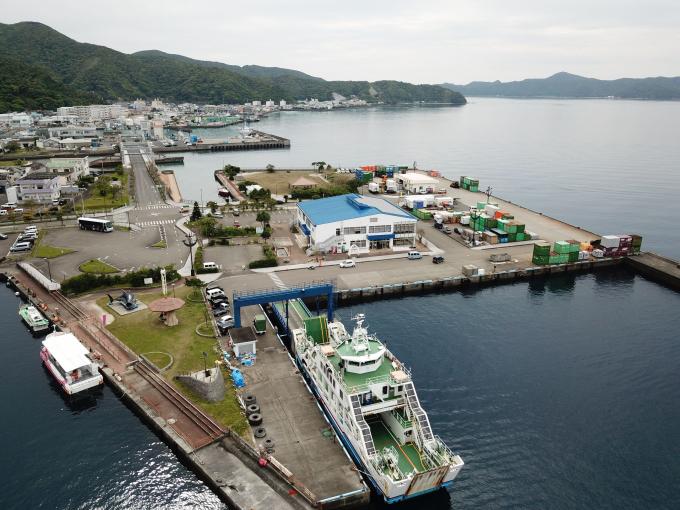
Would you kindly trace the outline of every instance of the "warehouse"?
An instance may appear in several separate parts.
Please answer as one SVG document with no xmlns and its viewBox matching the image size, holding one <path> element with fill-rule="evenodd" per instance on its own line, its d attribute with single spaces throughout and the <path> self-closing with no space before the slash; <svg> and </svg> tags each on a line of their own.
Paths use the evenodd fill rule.
<svg viewBox="0 0 680 510">
<path fill-rule="evenodd" d="M 413 172 L 409 172 L 407 173 L 395 175 L 395 178 L 401 189 L 403 191 L 408 194 L 418 194 L 431 193 L 435 191 L 439 181 L 433 177 L 421 173 Z"/>
<path fill-rule="evenodd" d="M 416 219 L 405 211 L 383 199 L 374 197 L 367 197 L 355 194 L 349 194 L 315 200 L 304 201 L 298 204 L 298 227 L 307 238 L 310 251 L 318 253 L 348 253 L 352 255 L 366 254 L 376 250 L 406 251 L 416 246 Z"/>
</svg>

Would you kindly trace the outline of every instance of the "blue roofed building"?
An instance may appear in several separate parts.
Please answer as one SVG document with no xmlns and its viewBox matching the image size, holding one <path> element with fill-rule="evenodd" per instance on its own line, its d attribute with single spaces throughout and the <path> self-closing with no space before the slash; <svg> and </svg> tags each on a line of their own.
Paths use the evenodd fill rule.
<svg viewBox="0 0 680 510">
<path fill-rule="evenodd" d="M 317 253 L 334 253 L 365 254 L 375 250 L 408 251 L 416 246 L 416 218 L 397 206 L 384 199 L 354 194 L 348 194 L 321 199 L 299 202 L 297 222 L 300 231 L 307 237 L 310 251 Z"/>
</svg>

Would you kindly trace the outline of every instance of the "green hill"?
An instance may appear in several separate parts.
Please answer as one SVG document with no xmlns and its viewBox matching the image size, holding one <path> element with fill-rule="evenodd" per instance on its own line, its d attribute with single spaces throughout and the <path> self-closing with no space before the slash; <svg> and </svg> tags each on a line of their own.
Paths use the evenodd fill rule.
<svg viewBox="0 0 680 510">
<path fill-rule="evenodd" d="M 564 72 L 560 72 L 547 78 L 541 79 L 528 79 L 510 82 L 472 82 L 466 85 L 457 85 L 449 83 L 442 84 L 442 86 L 471 96 L 534 97 L 594 98 L 610 97 L 636 99 L 671 100 L 680 99 L 680 77 L 654 77 L 637 79 L 631 78 L 624 78 L 613 80 L 601 80 L 579 76 Z"/>
<path fill-rule="evenodd" d="M 158 97 L 169 101 L 207 103 L 241 103 L 255 99 L 284 99 L 291 101 L 312 97 L 322 100 L 331 99 L 334 92 L 346 96 L 355 95 L 368 101 L 391 103 L 414 102 L 465 104 L 465 99 L 461 94 L 439 86 L 427 85 L 415 85 L 394 81 L 383 81 L 372 83 L 364 81 L 326 81 L 298 71 L 273 67 L 229 65 L 217 62 L 201 61 L 156 50 L 144 51 L 129 55 L 101 46 L 78 42 L 43 24 L 32 22 L 22 22 L 14 24 L 0 24 L 0 54 L 16 56 L 11 68 L 14 72 L 4 73 L 0 82 L 0 104 L 5 112 L 14 105 L 27 104 L 26 108 L 51 108 L 63 104 L 80 104 L 92 102 L 95 97 L 98 101 L 129 100 L 139 97 L 148 99 Z M 48 91 L 39 87 L 28 95 L 25 85 L 32 75 L 44 77 Z"/>
</svg>

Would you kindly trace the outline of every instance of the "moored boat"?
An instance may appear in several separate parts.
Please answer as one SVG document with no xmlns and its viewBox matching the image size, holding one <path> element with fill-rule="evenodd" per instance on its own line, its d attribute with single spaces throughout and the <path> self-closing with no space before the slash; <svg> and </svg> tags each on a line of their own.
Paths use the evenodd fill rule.
<svg viewBox="0 0 680 510">
<path fill-rule="evenodd" d="M 465 464 L 461 457 L 452 452 L 440 438 L 433 434 L 427 415 L 421 406 L 409 371 L 374 335 L 370 335 L 363 325 L 365 317 L 359 313 L 353 333 L 349 335 L 341 322 L 328 323 L 325 317 L 315 317 L 305 320 L 304 328 L 292 331 L 296 359 L 337 433 L 362 472 L 387 503 L 394 503 L 428 493 L 450 485 Z"/>
<path fill-rule="evenodd" d="M 29 328 L 34 332 L 39 332 L 49 329 L 50 323 L 34 305 L 24 304 L 19 309 L 19 315 Z"/>
<path fill-rule="evenodd" d="M 82 345 L 72 333 L 55 332 L 48 335 L 42 343 L 43 347 L 40 352 L 40 356 L 46 367 L 67 395 L 72 395 L 103 384 L 103 378 L 99 371 L 100 367 L 86 347 Z"/>
</svg>

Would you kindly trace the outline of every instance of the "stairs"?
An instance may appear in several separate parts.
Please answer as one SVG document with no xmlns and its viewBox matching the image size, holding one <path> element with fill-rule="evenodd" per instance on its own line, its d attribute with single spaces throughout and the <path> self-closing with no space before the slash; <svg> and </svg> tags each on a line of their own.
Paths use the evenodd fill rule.
<svg viewBox="0 0 680 510">
<path fill-rule="evenodd" d="M 352 411 L 356 422 L 361 432 L 363 438 L 363 442 L 367 453 L 370 457 L 376 453 L 369 425 L 366 421 L 361 410 L 361 405 L 358 395 L 352 395 L 350 399 L 352 406 Z"/>
<path fill-rule="evenodd" d="M 404 384 L 404 389 L 406 394 L 408 407 L 410 408 L 413 420 L 411 420 L 417 423 L 422 435 L 422 439 L 423 443 L 434 439 L 429 421 L 425 412 L 420 405 L 412 382 Z"/>
<path fill-rule="evenodd" d="M 316 243 L 315 248 L 317 251 L 325 251 L 330 247 L 335 245 L 344 239 L 344 235 L 335 235 L 321 242 Z"/>
</svg>

